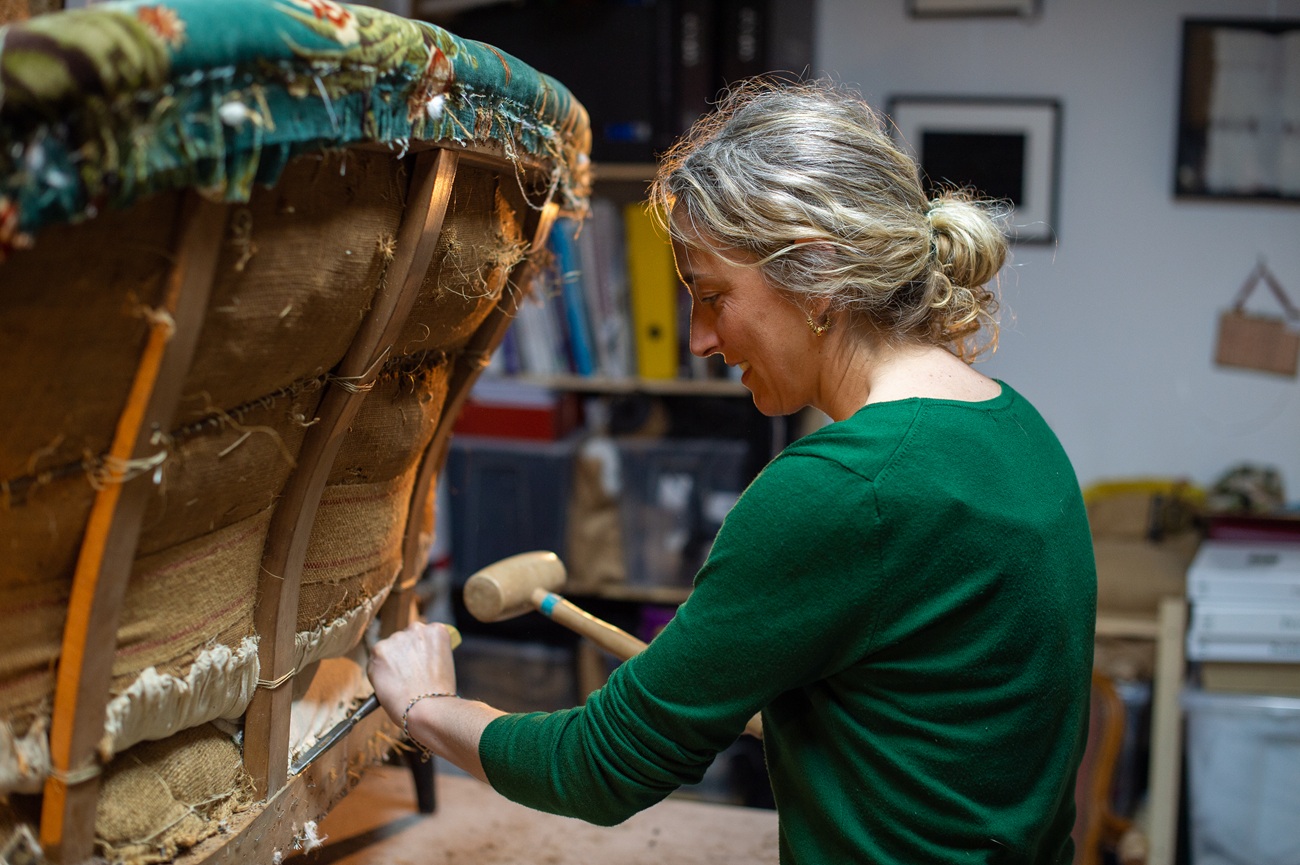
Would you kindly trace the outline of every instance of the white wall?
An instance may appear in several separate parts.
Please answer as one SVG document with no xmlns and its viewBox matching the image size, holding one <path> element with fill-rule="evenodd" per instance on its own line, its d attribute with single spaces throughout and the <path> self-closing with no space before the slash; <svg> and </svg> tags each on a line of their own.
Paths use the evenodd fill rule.
<svg viewBox="0 0 1300 865">
<path fill-rule="evenodd" d="M 1262 254 L 1296 304 L 1300 304 L 1300 205 L 1178 201 L 1171 197 L 1182 17 L 1300 17 L 1300 0 L 1045 0 L 1036 19 L 916 19 L 906 16 L 907 0 L 819 0 L 816 38 L 818 71 L 857 87 L 880 108 L 892 94 L 1050 96 L 1064 103 L 1058 239 L 1055 246 L 1019 245 L 1002 279 L 1003 331 L 1000 350 L 979 368 L 1003 379 L 1033 401 L 1059 434 L 1084 485 L 1102 479 L 1140 475 L 1179 476 L 1207 485 L 1242 460 L 1273 465 L 1282 472 L 1290 501 L 1300 501 L 1300 380 L 1217 367 L 1211 362 L 1216 322 Z M 1261 286 L 1249 308 L 1279 312 Z"/>
</svg>

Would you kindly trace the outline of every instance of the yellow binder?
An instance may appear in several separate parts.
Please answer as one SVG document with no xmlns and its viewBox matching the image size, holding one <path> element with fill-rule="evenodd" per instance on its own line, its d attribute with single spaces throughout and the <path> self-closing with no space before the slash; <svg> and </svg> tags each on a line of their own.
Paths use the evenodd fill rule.
<svg viewBox="0 0 1300 865">
<path fill-rule="evenodd" d="M 638 375 L 644 378 L 659 379 L 675 379 L 678 373 L 677 294 L 679 285 L 669 239 L 659 231 L 643 204 L 629 204 L 624 207 L 624 214 L 628 267 L 628 284 Z"/>
</svg>

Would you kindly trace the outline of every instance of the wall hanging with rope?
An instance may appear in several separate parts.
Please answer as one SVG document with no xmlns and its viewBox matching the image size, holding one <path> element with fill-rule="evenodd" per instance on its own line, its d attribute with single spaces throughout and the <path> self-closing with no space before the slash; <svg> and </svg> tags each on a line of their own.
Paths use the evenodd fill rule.
<svg viewBox="0 0 1300 865">
<path fill-rule="evenodd" d="M 1300 356 L 1300 312 L 1262 259 L 1252 271 L 1240 289 L 1231 308 L 1220 314 L 1214 359 L 1217 365 L 1245 368 L 1295 377 Z M 1246 312 L 1244 303 L 1262 280 L 1283 307 L 1284 317 L 1272 316 Z"/>
</svg>

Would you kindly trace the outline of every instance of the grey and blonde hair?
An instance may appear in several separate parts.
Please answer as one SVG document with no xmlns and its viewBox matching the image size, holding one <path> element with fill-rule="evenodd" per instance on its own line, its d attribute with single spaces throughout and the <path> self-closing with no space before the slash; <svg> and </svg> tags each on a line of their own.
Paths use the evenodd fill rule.
<svg viewBox="0 0 1300 865">
<path fill-rule="evenodd" d="M 988 288 L 1007 258 L 1007 241 L 998 224 L 999 209 L 955 189 L 928 200 L 915 161 L 890 139 L 882 118 L 859 94 L 827 81 L 789 83 L 754 79 L 730 89 L 715 112 L 701 119 L 664 157 L 650 191 L 650 206 L 676 240 L 689 247 L 703 244 L 760 268 L 767 282 L 806 307 L 823 299 L 857 331 L 893 342 L 918 342 L 945 345 L 966 361 L 997 345 L 996 298 Z"/>
</svg>

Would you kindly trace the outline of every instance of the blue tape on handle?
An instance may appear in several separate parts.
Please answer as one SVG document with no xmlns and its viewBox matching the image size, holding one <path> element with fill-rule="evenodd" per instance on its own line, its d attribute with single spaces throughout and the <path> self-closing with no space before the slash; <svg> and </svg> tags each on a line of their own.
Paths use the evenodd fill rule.
<svg viewBox="0 0 1300 865">
<path fill-rule="evenodd" d="M 547 617 L 551 617 L 554 608 L 561 600 L 560 596 L 553 593 L 548 593 L 539 606 L 539 611 Z"/>
</svg>

